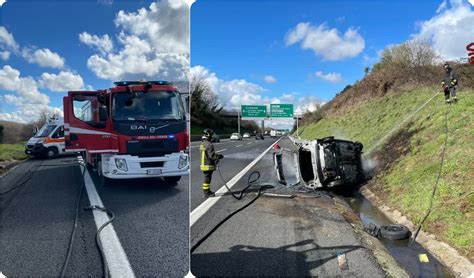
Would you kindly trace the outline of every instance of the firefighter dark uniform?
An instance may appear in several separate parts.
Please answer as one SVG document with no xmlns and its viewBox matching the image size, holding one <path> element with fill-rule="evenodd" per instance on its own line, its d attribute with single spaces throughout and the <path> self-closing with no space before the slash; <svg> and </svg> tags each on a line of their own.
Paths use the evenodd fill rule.
<svg viewBox="0 0 474 278">
<path fill-rule="evenodd" d="M 445 63 L 444 65 L 445 73 L 442 83 L 445 99 L 446 103 L 450 103 L 452 101 L 457 102 L 456 89 L 457 84 L 458 86 L 458 79 L 457 75 L 454 71 L 449 65 L 449 64 Z"/>
<path fill-rule="evenodd" d="M 210 191 L 210 186 L 212 179 L 212 175 L 216 168 L 218 160 L 223 158 L 224 155 L 216 154 L 213 144 L 211 143 L 211 139 L 213 134 L 213 130 L 206 129 L 204 132 L 203 140 L 200 146 L 201 158 L 201 162 L 200 167 L 203 174 L 203 182 L 202 186 L 205 197 L 210 197 L 214 196 L 214 192 Z"/>
</svg>

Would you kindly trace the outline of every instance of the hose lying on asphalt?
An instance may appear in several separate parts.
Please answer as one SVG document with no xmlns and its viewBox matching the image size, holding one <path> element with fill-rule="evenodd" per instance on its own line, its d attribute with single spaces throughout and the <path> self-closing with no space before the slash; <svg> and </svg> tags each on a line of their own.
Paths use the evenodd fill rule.
<svg viewBox="0 0 474 278">
<path fill-rule="evenodd" d="M 83 170 L 81 172 L 82 182 L 80 190 L 78 196 L 75 208 L 75 215 L 74 220 L 73 227 L 69 241 L 67 253 L 60 272 L 60 277 L 65 277 L 72 253 L 78 222 L 79 214 L 79 210 L 80 204 L 85 186 L 85 180 L 84 178 L 86 170 L 86 165 L 82 162 L 74 162 L 76 163 L 54 164 L 47 164 L 45 165 L 42 163 L 38 165 L 33 165 L 28 168 L 27 178 L 22 181 L 16 185 L 5 191 L 0 193 L 0 197 L 24 185 L 32 179 L 38 168 L 45 167 L 73 166 L 82 166 Z M 96 206 L 91 206 L 84 209 L 89 210 L 97 209 L 106 212 L 110 219 L 106 222 L 97 230 L 95 240 L 96 238 L 96 244 L 99 250 L 100 255 L 103 267 L 103 277 L 109 277 L 109 274 L 102 245 L 100 239 L 100 233 L 108 224 L 112 223 L 115 219 L 115 214 L 111 210 Z"/>
<path fill-rule="evenodd" d="M 232 217 L 249 206 L 257 200 L 261 196 L 262 190 L 272 187 L 272 186 L 268 184 L 264 184 L 259 187 L 257 194 L 252 200 L 230 214 L 226 216 L 223 220 L 219 221 L 216 226 L 215 226 L 206 234 L 191 247 L 191 254 L 205 241 L 223 224 Z M 255 184 L 252 184 L 259 179 L 261 175 L 259 171 L 253 171 L 249 176 L 247 181 L 248 185 L 241 191 L 238 197 L 234 192 L 230 191 L 229 187 L 227 186 L 227 182 L 224 180 L 226 188 L 232 193 L 232 196 L 238 200 L 241 200 L 244 193 L 251 186 Z M 255 178 L 251 178 L 255 175 L 258 176 Z"/>
<path fill-rule="evenodd" d="M 33 178 L 34 174 L 35 174 L 37 169 L 41 167 L 49 167 L 68 166 L 75 166 L 79 165 L 78 163 L 58 164 L 47 164 L 45 165 L 42 163 L 38 165 L 32 165 L 32 166 L 28 168 L 28 171 L 26 179 L 20 182 L 14 186 L 3 192 L 0 192 L 0 196 L 4 195 L 24 185 Z"/>
<path fill-rule="evenodd" d="M 112 223 L 115 219 L 115 215 L 113 211 L 110 210 L 103 207 L 95 206 L 89 206 L 91 207 L 86 207 L 85 210 L 99 210 L 105 212 L 108 216 L 109 218 L 110 219 L 100 226 L 96 233 L 96 237 L 95 238 L 97 247 L 98 247 L 100 252 L 103 269 L 103 276 L 106 278 L 110 277 L 109 276 L 109 272 L 105 258 L 102 244 L 100 240 L 100 234 L 103 229 L 108 225 Z"/>
<path fill-rule="evenodd" d="M 60 274 L 60 278 L 65 277 L 66 272 L 72 252 L 75 238 L 75 234 L 77 229 L 77 225 L 79 216 L 79 208 L 82 197 L 83 191 L 84 191 L 85 183 L 84 178 L 86 170 L 86 166 L 82 163 L 78 163 L 83 167 L 82 174 L 82 182 L 80 192 L 79 192 L 76 204 L 75 211 L 75 216 L 74 220 L 73 227 L 69 241 L 69 243 L 66 257 L 63 263 Z"/>
<path fill-rule="evenodd" d="M 241 200 L 243 197 L 246 191 L 251 187 L 253 182 L 254 182 L 260 178 L 260 172 L 256 171 L 252 172 L 249 177 L 248 181 L 248 185 L 243 189 L 239 191 L 238 192 L 241 195 L 237 195 L 237 193 L 232 191 L 227 184 L 227 182 L 225 178 L 224 178 L 219 166 L 217 166 L 217 170 L 221 178 L 224 183 L 224 185 L 226 188 L 236 200 Z M 250 181 L 250 177 L 255 173 L 259 174 L 258 175 L 258 177 L 254 180 Z"/>
</svg>

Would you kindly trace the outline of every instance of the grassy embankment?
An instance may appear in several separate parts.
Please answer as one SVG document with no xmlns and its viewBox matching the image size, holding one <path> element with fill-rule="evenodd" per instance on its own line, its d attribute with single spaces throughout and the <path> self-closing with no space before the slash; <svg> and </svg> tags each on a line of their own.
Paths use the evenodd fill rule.
<svg viewBox="0 0 474 278">
<path fill-rule="evenodd" d="M 460 100 L 456 105 L 445 105 L 441 94 L 394 132 L 392 136 L 369 155 L 378 165 L 378 174 L 368 186 L 391 207 L 401 211 L 417 225 L 426 212 L 439 167 L 441 151 L 444 140 L 444 114 L 448 108 L 448 124 L 449 134 L 445 160 L 441 179 L 435 199 L 433 210 L 423 228 L 454 247 L 473 260 L 474 256 L 474 196 L 474 91 L 462 91 L 458 93 Z M 407 92 L 391 92 L 384 97 L 347 108 L 339 115 L 332 114 L 315 123 L 302 127 L 299 132 L 303 138 L 310 139 L 332 136 L 341 137 L 362 142 L 365 150 L 370 150 L 382 138 L 433 95 L 434 89 L 426 88 Z"/>
<path fill-rule="evenodd" d="M 21 160 L 26 158 L 27 157 L 25 153 L 24 154 L 25 148 L 25 142 L 19 142 L 21 143 L 13 144 L 0 144 L 0 161 L 15 160 Z"/>
</svg>

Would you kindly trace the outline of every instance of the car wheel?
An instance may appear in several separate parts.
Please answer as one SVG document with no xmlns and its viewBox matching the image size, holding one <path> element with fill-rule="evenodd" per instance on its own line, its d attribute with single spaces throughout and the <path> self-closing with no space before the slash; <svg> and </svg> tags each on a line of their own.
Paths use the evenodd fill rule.
<svg viewBox="0 0 474 278">
<path fill-rule="evenodd" d="M 168 177 L 164 177 L 165 182 L 173 184 L 175 184 L 179 182 L 181 178 L 181 176 L 172 176 Z"/>
<path fill-rule="evenodd" d="M 382 237 L 391 240 L 399 240 L 406 239 L 410 236 L 410 232 L 407 227 L 397 224 L 394 224 L 390 225 L 385 225 L 380 227 L 380 233 Z"/>
<path fill-rule="evenodd" d="M 55 147 L 51 147 L 47 149 L 45 154 L 46 158 L 51 159 L 57 156 L 58 154 L 58 152 L 56 148 Z"/>
</svg>

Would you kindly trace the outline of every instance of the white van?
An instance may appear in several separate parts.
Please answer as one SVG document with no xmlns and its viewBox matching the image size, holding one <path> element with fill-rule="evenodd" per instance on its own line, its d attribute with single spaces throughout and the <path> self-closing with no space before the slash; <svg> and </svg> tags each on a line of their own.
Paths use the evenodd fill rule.
<svg viewBox="0 0 474 278">
<path fill-rule="evenodd" d="M 64 126 L 64 118 L 51 118 L 42 128 L 38 130 L 34 136 L 29 139 L 25 147 L 25 153 L 32 156 L 37 157 L 53 158 L 57 156 L 68 152 L 65 149 Z"/>
</svg>

